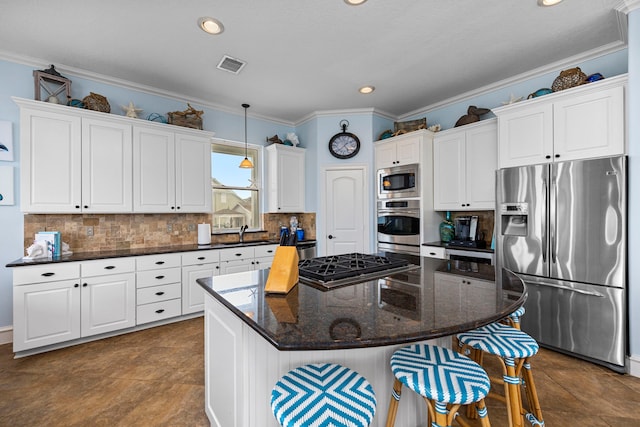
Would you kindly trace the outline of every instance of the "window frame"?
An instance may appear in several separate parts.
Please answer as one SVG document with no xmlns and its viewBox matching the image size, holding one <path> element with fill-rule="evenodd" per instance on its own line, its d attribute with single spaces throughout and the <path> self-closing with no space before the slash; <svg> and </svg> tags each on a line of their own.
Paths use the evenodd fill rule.
<svg viewBox="0 0 640 427">
<path fill-rule="evenodd" d="M 214 185 L 214 173 L 213 168 L 214 166 L 212 161 L 211 172 L 212 207 L 211 214 L 213 224 L 214 220 L 215 196 L 214 189 L 225 190 L 252 191 L 256 192 L 257 224 L 246 231 L 259 231 L 263 229 L 263 193 L 261 168 L 263 153 L 263 146 L 248 143 L 246 148 L 251 152 L 255 152 L 255 158 L 248 157 L 253 161 L 254 167 L 252 170 L 253 185 L 249 185 L 245 187 L 224 185 L 218 186 Z M 232 155 L 240 155 L 244 158 L 245 144 L 246 143 L 213 138 L 210 147 L 210 153 L 220 153 Z M 212 234 L 217 234 L 238 233 L 240 228 L 218 229 L 212 228 Z M 229 148 L 229 152 L 224 152 L 224 148 L 219 151 L 213 151 L 216 146 Z"/>
</svg>

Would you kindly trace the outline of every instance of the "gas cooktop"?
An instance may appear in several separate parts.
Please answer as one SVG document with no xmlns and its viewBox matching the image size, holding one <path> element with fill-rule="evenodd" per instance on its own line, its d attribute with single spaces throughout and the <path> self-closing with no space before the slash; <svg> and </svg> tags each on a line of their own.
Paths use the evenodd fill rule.
<svg viewBox="0 0 640 427">
<path fill-rule="evenodd" d="M 406 260 L 386 257 L 378 255 L 355 253 L 313 258 L 300 261 L 298 265 L 301 281 L 325 288 L 332 288 L 362 281 L 370 278 L 379 277 L 383 274 L 389 274 L 415 267 Z"/>
</svg>

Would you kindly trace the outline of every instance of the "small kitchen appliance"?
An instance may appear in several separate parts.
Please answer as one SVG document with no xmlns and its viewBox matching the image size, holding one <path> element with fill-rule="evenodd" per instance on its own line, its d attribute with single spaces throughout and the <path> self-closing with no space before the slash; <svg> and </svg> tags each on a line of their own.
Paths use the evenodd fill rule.
<svg viewBox="0 0 640 427">
<path fill-rule="evenodd" d="M 377 199 L 407 198 L 420 197 L 419 164 L 411 164 L 410 165 L 400 166 L 382 169 L 378 170 L 377 175 Z"/>
<path fill-rule="evenodd" d="M 473 248 L 485 248 L 486 244 L 484 240 L 478 238 L 478 226 L 479 220 L 478 216 L 475 215 L 471 216 L 461 216 L 454 219 L 454 239 L 449 242 L 449 246 L 457 246 Z"/>
</svg>

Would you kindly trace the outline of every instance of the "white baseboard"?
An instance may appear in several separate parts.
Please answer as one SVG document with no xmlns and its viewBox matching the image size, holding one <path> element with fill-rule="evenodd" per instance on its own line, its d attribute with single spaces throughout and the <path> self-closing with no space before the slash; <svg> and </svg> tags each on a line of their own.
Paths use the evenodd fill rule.
<svg viewBox="0 0 640 427">
<path fill-rule="evenodd" d="M 0 345 L 5 344 L 12 343 L 13 341 L 13 331 L 12 326 L 7 326 L 9 327 L 4 327 L 0 328 Z"/>
<path fill-rule="evenodd" d="M 629 375 L 640 378 L 640 355 L 631 355 L 628 359 L 628 371 Z"/>
</svg>

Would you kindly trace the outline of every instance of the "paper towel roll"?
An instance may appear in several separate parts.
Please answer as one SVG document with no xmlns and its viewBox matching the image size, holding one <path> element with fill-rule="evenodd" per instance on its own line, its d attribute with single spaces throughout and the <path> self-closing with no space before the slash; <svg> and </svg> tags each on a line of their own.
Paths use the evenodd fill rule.
<svg viewBox="0 0 640 427">
<path fill-rule="evenodd" d="M 210 224 L 198 224 L 198 244 L 201 245 L 207 245 L 211 243 L 211 231 Z"/>
</svg>

